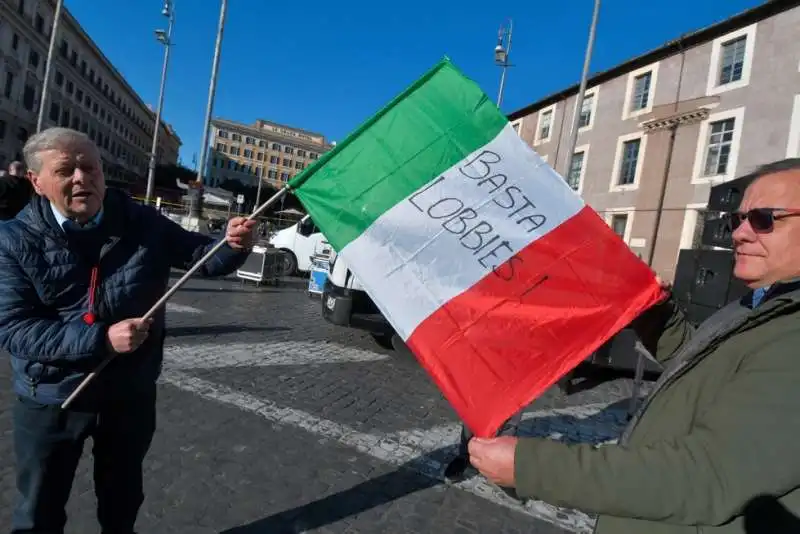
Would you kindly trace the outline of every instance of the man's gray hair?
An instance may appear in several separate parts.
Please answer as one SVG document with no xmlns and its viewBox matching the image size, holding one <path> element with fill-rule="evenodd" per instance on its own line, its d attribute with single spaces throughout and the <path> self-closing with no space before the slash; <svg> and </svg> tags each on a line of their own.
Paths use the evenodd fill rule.
<svg viewBox="0 0 800 534">
<path fill-rule="evenodd" d="M 84 133 L 73 129 L 60 127 L 51 127 L 31 136 L 26 142 L 23 149 L 23 154 L 26 166 L 31 171 L 38 174 L 41 170 L 42 163 L 39 154 L 45 151 L 62 149 L 80 144 L 88 144 L 91 146 L 95 146 L 89 137 Z"/>
</svg>

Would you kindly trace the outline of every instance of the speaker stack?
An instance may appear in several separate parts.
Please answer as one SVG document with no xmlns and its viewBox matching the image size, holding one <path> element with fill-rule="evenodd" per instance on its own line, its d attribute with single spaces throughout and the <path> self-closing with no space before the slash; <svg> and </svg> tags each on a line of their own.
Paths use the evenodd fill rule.
<svg viewBox="0 0 800 534">
<path fill-rule="evenodd" d="M 749 175 L 712 187 L 711 190 L 701 240 L 700 248 L 680 251 L 673 288 L 673 293 L 678 302 L 684 309 L 690 322 L 699 324 L 718 310 L 730 302 L 738 299 L 748 293 L 749 289 L 733 277 L 733 269 L 734 263 L 732 233 L 725 214 L 736 211 L 747 187 L 756 177 Z"/>
</svg>

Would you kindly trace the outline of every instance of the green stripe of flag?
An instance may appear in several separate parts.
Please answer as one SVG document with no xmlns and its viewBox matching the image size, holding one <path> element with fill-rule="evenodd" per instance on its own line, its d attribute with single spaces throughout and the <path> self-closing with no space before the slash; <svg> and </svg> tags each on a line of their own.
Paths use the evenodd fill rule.
<svg viewBox="0 0 800 534">
<path fill-rule="evenodd" d="M 507 123 L 507 119 L 477 85 L 445 58 L 333 149 L 325 154 L 313 165 L 293 179 L 289 185 L 334 248 L 338 252 L 360 235 L 382 214 L 476 150 L 495 138 Z"/>
</svg>

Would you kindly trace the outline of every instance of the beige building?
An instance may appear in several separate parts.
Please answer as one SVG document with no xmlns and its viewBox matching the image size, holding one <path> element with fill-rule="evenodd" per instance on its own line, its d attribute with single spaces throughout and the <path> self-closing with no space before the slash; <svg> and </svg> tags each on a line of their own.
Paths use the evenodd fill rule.
<svg viewBox="0 0 800 534">
<path fill-rule="evenodd" d="M 86 133 L 100 146 L 107 180 L 124 184 L 145 182 L 155 123 L 155 113 L 146 105 L 84 31 L 64 6 L 58 33 L 51 75 L 51 88 L 46 102 L 45 127 L 57 125 L 70 127 Z M 0 167 L 5 167 L 12 159 L 21 159 L 22 145 L 36 127 L 47 55 L 56 2 L 47 0 L 0 0 Z M 158 164 L 177 163 L 181 141 L 172 128 L 162 122 L 157 159 Z M 154 83 L 158 82 L 159 70 L 154 69 Z"/>
<path fill-rule="evenodd" d="M 323 135 L 259 119 L 252 126 L 221 119 L 214 119 L 212 123 L 212 138 L 208 163 L 209 186 L 219 186 L 227 180 L 237 180 L 246 185 L 257 186 L 259 177 L 272 186 L 278 187 L 303 170 L 331 147 Z"/>
<path fill-rule="evenodd" d="M 800 156 L 800 1 L 771 1 L 715 25 L 680 37 L 660 48 L 590 78 L 581 111 L 576 153 L 566 154 L 579 86 L 574 86 L 510 114 L 509 118 L 523 139 L 554 167 L 645 261 L 652 259 L 652 267 L 666 279 L 672 280 L 680 249 L 698 246 L 711 186 L 745 175 L 759 165 L 788 157 Z"/>
</svg>

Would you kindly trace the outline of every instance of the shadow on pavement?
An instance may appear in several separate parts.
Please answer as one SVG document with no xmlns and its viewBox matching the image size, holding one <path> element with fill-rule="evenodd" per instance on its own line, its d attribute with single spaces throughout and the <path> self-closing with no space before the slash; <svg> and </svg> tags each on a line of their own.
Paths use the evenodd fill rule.
<svg viewBox="0 0 800 534">
<path fill-rule="evenodd" d="M 301 506 L 284 511 L 248 524 L 221 531 L 219 534 L 250 534 L 301 533 L 335 523 L 351 516 L 357 515 L 419 491 L 429 489 L 441 484 L 440 474 L 422 474 L 430 471 L 432 462 L 438 463 L 443 451 L 453 449 L 446 447 L 414 459 L 394 471 L 372 479 L 345 490 Z"/>
<path fill-rule="evenodd" d="M 618 439 L 628 422 L 628 410 L 630 399 L 621 399 L 590 415 L 583 417 L 565 414 L 560 414 L 544 417 L 535 417 L 523 418 L 518 428 L 518 436 L 523 437 L 547 438 L 569 443 L 590 443 L 595 445 L 612 441 Z"/>
<path fill-rule="evenodd" d="M 199 335 L 213 335 L 237 333 L 250 332 L 282 332 L 291 331 L 293 328 L 280 326 L 270 327 L 234 325 L 204 325 L 202 326 L 181 326 L 167 327 L 167 337 L 177 337 Z"/>
</svg>

